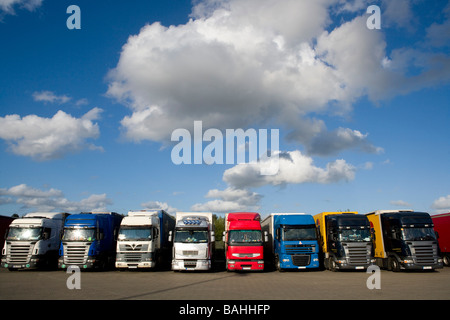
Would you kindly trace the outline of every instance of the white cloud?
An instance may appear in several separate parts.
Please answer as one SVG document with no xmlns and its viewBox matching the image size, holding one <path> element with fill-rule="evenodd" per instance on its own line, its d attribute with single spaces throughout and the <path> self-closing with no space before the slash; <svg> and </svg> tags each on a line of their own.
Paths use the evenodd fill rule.
<svg viewBox="0 0 450 320">
<path fill-rule="evenodd" d="M 65 198 L 63 192 L 56 189 L 42 190 L 31 187 L 25 184 L 21 184 L 10 188 L 0 188 L 0 204 L 16 202 L 14 203 L 21 204 L 23 209 L 32 209 L 38 211 L 54 211 L 56 210 L 69 212 L 96 211 L 102 211 L 106 210 L 107 206 L 112 204 L 112 199 L 107 198 L 106 194 L 93 194 L 86 198 L 79 201 L 71 201 Z"/>
<path fill-rule="evenodd" d="M 212 189 L 206 194 L 205 198 L 219 198 L 205 203 L 198 203 L 192 206 L 190 210 L 201 211 L 225 212 L 240 211 L 258 211 L 260 207 L 260 202 L 263 196 L 248 189 L 269 185 L 278 186 L 289 184 L 318 183 L 322 184 L 335 183 L 342 181 L 349 181 L 354 179 L 356 168 L 341 159 L 328 163 L 325 168 L 321 168 L 314 165 L 312 158 L 304 155 L 299 151 L 292 151 L 288 152 L 279 153 L 279 160 L 274 157 L 263 160 L 256 163 L 247 163 L 239 164 L 225 171 L 223 175 L 223 180 L 227 183 L 228 187 L 224 190 Z M 273 166 L 274 165 L 279 166 L 279 170 L 277 174 L 273 175 L 260 175 L 261 167 Z M 275 161 L 279 161 L 278 163 L 270 163 Z"/>
<path fill-rule="evenodd" d="M 65 95 L 61 95 L 59 96 L 54 93 L 55 92 L 49 91 L 43 91 L 37 92 L 37 91 L 32 94 L 34 100 L 37 101 L 47 102 L 52 103 L 56 103 L 63 104 L 71 100 L 71 98 Z"/>
<path fill-rule="evenodd" d="M 0 0 L 0 23 L 4 22 L 4 17 L 7 15 L 16 15 L 16 11 L 17 9 L 21 10 L 23 9 L 27 10 L 31 12 L 34 11 L 41 6 L 43 0 Z"/>
<path fill-rule="evenodd" d="M 205 203 L 200 203 L 194 204 L 190 209 L 194 211 L 207 211 L 223 213 L 225 212 L 248 211 L 257 211 L 259 208 L 259 203 L 262 198 L 262 196 L 254 192 L 248 190 L 229 187 L 224 190 L 213 189 L 209 191 L 205 197 L 208 198 L 220 198 L 218 199 L 209 201 Z"/>
<path fill-rule="evenodd" d="M 443 196 L 439 198 L 434 201 L 431 207 L 434 209 L 436 209 L 438 213 L 445 213 L 450 212 L 450 195 L 446 195 L 448 196 Z"/>
<path fill-rule="evenodd" d="M 405 207 L 409 207 L 413 206 L 409 203 L 405 201 L 401 200 L 394 200 L 389 202 L 391 203 L 389 204 L 396 206 Z"/>
<path fill-rule="evenodd" d="M 382 148 L 373 146 L 367 139 L 368 134 L 362 134 L 360 131 L 347 128 L 338 128 L 337 130 L 320 133 L 313 138 L 307 148 L 310 154 L 325 155 L 333 154 L 345 149 L 355 149 L 370 153 L 378 154 L 383 152 Z"/>
<path fill-rule="evenodd" d="M 366 96 L 374 102 L 450 80 L 450 60 L 446 54 L 432 53 L 420 45 L 403 48 L 389 47 L 389 55 L 384 31 L 369 30 L 366 26 L 368 1 L 318 0 L 305 1 L 291 0 L 280 1 L 272 0 L 206 0 L 194 2 L 191 19 L 185 24 L 166 27 L 157 22 L 143 27 L 137 35 L 131 36 L 123 47 L 118 64 L 109 75 L 108 95 L 130 108 L 131 114 L 121 121 L 125 136 L 132 141 L 150 140 L 164 142 L 170 141 L 170 133 L 177 128 L 191 128 L 194 120 L 202 120 L 204 129 L 246 128 L 269 124 L 287 132 L 288 140 L 303 144 L 310 154 L 330 155 L 350 149 L 379 154 L 382 149 L 368 141 L 368 134 L 349 128 L 328 129 L 324 121 L 319 118 L 322 114 L 348 116 L 357 100 Z M 381 2 L 387 13 L 385 26 L 404 27 L 412 14 L 412 4 L 402 0 Z M 414 76 L 410 75 L 410 67 L 420 67 L 420 72 Z M 400 19 L 396 24 L 392 22 L 394 12 Z M 396 8 L 405 8 L 405 12 L 395 12 Z"/>
<path fill-rule="evenodd" d="M 337 28 L 335 32 L 329 34 L 323 31 L 330 23 L 328 6 L 336 1 L 278 1 L 233 0 L 225 2 L 209 1 L 199 1 L 192 11 L 195 18 L 184 25 L 165 27 L 158 23 L 144 26 L 138 35 L 131 36 L 123 47 L 119 63 L 109 76 L 108 95 L 130 107 L 132 114 L 121 121 L 126 137 L 135 141 L 145 140 L 168 141 L 174 128 L 190 128 L 195 120 L 203 120 L 204 128 L 245 128 L 271 120 L 290 131 L 289 139 L 308 144 L 317 133 L 326 136 L 326 127 L 322 121 L 309 117 L 312 113 L 330 111 L 337 114 L 349 112 L 351 103 L 366 92 L 374 83 L 371 79 L 376 72 L 387 72 L 380 67 L 384 56 L 385 43 L 381 35 L 368 31 L 362 18 Z M 359 147 L 370 144 L 364 141 L 367 136 L 362 136 L 356 143 Z M 355 146 L 348 144 L 340 144 L 345 148 Z"/>
<path fill-rule="evenodd" d="M 349 181 L 354 179 L 356 168 L 342 159 L 336 160 L 327 164 L 325 168 L 321 168 L 314 165 L 312 158 L 302 154 L 299 150 L 279 153 L 279 160 L 276 160 L 274 157 L 260 161 L 257 163 L 247 163 L 239 164 L 225 171 L 222 179 L 231 186 L 238 188 L 258 187 L 266 185 L 275 185 L 273 186 L 288 184 L 313 183 L 318 183 L 322 184 L 335 183 L 342 181 Z M 277 174 L 273 175 L 260 175 L 260 166 L 267 166 L 269 161 L 279 161 L 279 170 Z"/>
<path fill-rule="evenodd" d="M 18 8 L 23 8 L 29 11 L 33 11 L 37 8 L 41 6 L 43 0 L 0 0 L 0 10 L 1 10 L 6 13 L 11 14 L 15 14 L 15 8 L 20 7 Z"/>
<path fill-rule="evenodd" d="M 87 142 L 88 139 L 96 139 L 99 135 L 99 131 L 98 124 L 92 122 L 98 118 L 103 109 L 94 108 L 80 118 L 76 118 L 60 110 L 51 118 L 45 118 L 34 115 L 29 115 L 22 118 L 18 115 L 7 115 L 4 117 L 0 117 L 0 138 L 8 142 L 10 149 L 14 154 L 31 157 L 37 160 L 48 160 L 62 157 L 69 153 L 77 152 L 84 148 L 101 150 L 101 148 Z"/>
<path fill-rule="evenodd" d="M 172 207 L 165 202 L 155 201 L 148 201 L 150 202 L 141 203 L 141 206 L 146 209 L 151 210 L 153 209 L 158 210 L 164 210 L 168 212 L 169 213 L 174 213 L 179 210 L 176 208 Z"/>
</svg>

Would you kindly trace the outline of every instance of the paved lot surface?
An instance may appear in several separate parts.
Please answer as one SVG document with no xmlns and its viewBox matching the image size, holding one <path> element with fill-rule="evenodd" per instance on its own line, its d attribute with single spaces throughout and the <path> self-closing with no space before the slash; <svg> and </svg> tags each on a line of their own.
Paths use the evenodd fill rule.
<svg viewBox="0 0 450 320">
<path fill-rule="evenodd" d="M 164 271 L 98 271 L 80 273 L 80 289 L 68 289 L 67 281 L 71 275 L 63 271 L 38 271 L 28 270 L 11 272 L 5 269 L 0 270 L 0 300 L 21 300 L 25 299 L 40 300 L 74 300 L 203 300 L 320 300 L 324 299 L 341 300 L 450 300 L 450 268 L 447 267 L 433 272 L 404 272 L 396 273 L 382 270 L 380 274 L 381 289 L 368 289 L 366 283 L 370 275 L 364 272 L 334 272 L 326 271 L 292 272 L 237 273 L 224 271 L 195 273 Z"/>
</svg>

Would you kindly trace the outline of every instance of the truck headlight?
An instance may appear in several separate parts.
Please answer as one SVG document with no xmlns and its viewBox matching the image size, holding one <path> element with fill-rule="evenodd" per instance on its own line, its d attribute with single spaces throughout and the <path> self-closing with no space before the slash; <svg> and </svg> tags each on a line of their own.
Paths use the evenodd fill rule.
<svg viewBox="0 0 450 320">
<path fill-rule="evenodd" d="M 413 260 L 407 259 L 402 261 L 404 262 L 402 263 L 408 264 L 412 264 L 413 262 Z"/>
</svg>

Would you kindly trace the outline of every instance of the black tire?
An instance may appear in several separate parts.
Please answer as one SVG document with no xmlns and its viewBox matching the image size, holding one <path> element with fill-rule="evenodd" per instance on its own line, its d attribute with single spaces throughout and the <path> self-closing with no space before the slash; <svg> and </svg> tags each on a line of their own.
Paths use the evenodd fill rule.
<svg viewBox="0 0 450 320">
<path fill-rule="evenodd" d="M 448 267 L 449 265 L 450 267 L 450 257 L 446 255 L 444 256 L 443 257 L 443 261 L 444 265 Z"/>
<path fill-rule="evenodd" d="M 388 261 L 388 266 L 391 271 L 395 272 L 399 272 L 400 270 L 400 265 L 396 258 L 394 257 L 390 257 Z"/>
<path fill-rule="evenodd" d="M 337 271 L 336 264 L 335 260 L 332 258 L 330 258 L 329 261 L 329 270 L 333 272 L 336 272 Z"/>
</svg>

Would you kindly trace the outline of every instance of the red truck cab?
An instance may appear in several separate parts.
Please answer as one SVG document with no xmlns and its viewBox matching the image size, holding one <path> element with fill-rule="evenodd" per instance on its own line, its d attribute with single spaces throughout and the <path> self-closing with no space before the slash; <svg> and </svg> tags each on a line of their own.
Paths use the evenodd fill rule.
<svg viewBox="0 0 450 320">
<path fill-rule="evenodd" d="M 263 243 L 264 243 L 263 234 L 261 228 L 261 218 L 259 213 L 247 212 L 235 212 L 226 214 L 224 236 L 226 260 L 226 267 L 228 271 L 249 270 L 260 271 L 264 270 Z"/>
<path fill-rule="evenodd" d="M 433 215 L 431 217 L 434 225 L 434 229 L 438 236 L 438 241 L 440 250 L 443 260 L 445 266 L 450 266 L 450 213 L 445 213 L 441 214 Z"/>
</svg>

